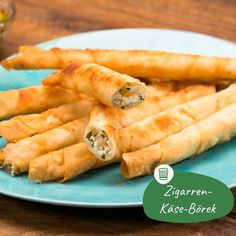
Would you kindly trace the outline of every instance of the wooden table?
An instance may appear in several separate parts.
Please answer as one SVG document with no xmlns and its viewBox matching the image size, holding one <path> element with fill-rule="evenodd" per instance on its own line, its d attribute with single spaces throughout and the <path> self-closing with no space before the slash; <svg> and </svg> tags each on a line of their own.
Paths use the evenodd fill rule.
<svg viewBox="0 0 236 236">
<path fill-rule="evenodd" d="M 1 59 L 17 51 L 18 46 L 24 44 L 34 44 L 66 35 L 86 31 L 115 28 L 140 27 L 151 27 L 177 29 L 201 32 L 234 41 L 236 42 L 236 0 L 230 0 L 147 0 L 143 1 L 133 0 L 45 0 L 38 1 L 33 0 L 16 0 L 17 13 L 15 20 L 5 40 L 1 45 L 0 54 Z M 62 207 L 39 204 L 15 199 L 0 195 L 0 236 L 7 236 L 22 235 L 26 236 L 37 235 L 109 235 L 114 233 L 118 235 L 159 235 L 172 236 L 193 235 L 197 236 L 236 235 L 236 208 L 227 216 L 221 219 L 203 223 L 189 224 L 173 224 L 156 222 L 148 219 L 144 214 L 142 208 L 120 209 L 89 209 Z M 236 189 L 233 190 L 236 199 Z"/>
</svg>

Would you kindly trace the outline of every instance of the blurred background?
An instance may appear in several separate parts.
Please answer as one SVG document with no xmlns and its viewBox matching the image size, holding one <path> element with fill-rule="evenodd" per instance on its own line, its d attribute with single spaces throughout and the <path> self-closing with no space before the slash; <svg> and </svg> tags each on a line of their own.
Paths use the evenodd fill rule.
<svg viewBox="0 0 236 236">
<path fill-rule="evenodd" d="M 48 40 L 67 35 L 81 32 L 104 29 L 119 28 L 142 27 L 162 28 L 186 30 L 204 33 L 234 41 L 236 41 L 236 0 L 147 0 L 143 1 L 135 0 L 39 0 L 15 0 L 16 15 L 12 25 L 0 45 L 0 57 L 3 58 L 10 55 L 16 51 L 19 45 L 28 44 L 36 44 Z"/>
</svg>

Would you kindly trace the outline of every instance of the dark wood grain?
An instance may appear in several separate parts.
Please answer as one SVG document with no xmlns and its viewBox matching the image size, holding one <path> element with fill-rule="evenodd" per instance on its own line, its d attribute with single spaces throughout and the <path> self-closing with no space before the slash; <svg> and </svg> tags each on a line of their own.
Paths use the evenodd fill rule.
<svg viewBox="0 0 236 236">
<path fill-rule="evenodd" d="M 16 0 L 17 15 L 14 22 L 5 39 L 0 45 L 0 59 L 4 58 L 17 51 L 18 45 L 29 44 L 36 44 L 48 40 L 75 33 L 94 30 L 116 28 L 147 27 L 177 29 L 201 32 L 236 42 L 236 0 L 147 0 L 143 1 L 131 0 Z M 221 219 L 208 222 L 193 224 L 173 224 L 157 222 L 148 219 L 141 208 L 121 209 L 90 209 L 74 208 L 44 205 L 15 199 L 1 195 L 0 200 L 0 236 L 17 235 L 23 236 L 40 235 L 109 235 L 113 234 L 120 235 L 135 235 L 196 236 L 236 235 L 236 205 L 229 215 Z M 233 190 L 236 199 L 236 189 Z"/>
<path fill-rule="evenodd" d="M 149 236 L 153 235 L 160 236 L 166 235 L 183 236 L 191 235 L 198 236 L 235 235 L 236 229 L 236 216 L 233 212 L 228 216 L 221 219 L 202 223 L 188 224 L 177 224 L 165 223 L 149 220 L 144 214 L 142 208 L 118 209 L 91 209 L 79 208 L 61 207 L 49 205 L 44 205 L 37 203 L 26 202 L 21 200 L 14 200 L 4 196 L 0 197 L 1 204 L 0 208 L 1 212 L 0 227 L 0 235 L 19 235 L 23 236 L 27 235 L 62 235 L 66 234 L 75 235 L 96 235 L 145 235 Z"/>
<path fill-rule="evenodd" d="M 17 0 L 16 3 L 17 12 L 15 21 L 1 46 L 0 55 L 1 58 L 6 57 L 16 51 L 19 45 L 28 44 L 34 44 L 62 36 L 74 33 L 102 29 L 136 27 L 152 27 L 176 29 L 194 31 L 208 34 L 234 41 L 236 41 L 236 4 L 235 0 L 147 0 L 143 1 L 131 0 L 45 0 L 38 1 L 30 0 Z"/>
</svg>

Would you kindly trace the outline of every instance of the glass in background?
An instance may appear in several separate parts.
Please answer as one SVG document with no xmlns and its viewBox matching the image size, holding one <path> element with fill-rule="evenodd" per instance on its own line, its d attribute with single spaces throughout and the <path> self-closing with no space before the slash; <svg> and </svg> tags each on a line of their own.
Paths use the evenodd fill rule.
<svg viewBox="0 0 236 236">
<path fill-rule="evenodd" d="M 0 0 L 0 40 L 2 39 L 5 33 L 9 27 L 13 20 L 15 13 L 15 9 L 14 2 L 11 0 Z"/>
</svg>

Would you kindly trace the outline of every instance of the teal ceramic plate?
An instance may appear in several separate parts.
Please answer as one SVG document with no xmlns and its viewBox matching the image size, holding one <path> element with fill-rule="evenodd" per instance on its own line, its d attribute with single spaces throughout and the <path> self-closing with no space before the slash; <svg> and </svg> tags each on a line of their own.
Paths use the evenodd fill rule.
<svg viewBox="0 0 236 236">
<path fill-rule="evenodd" d="M 27 180 L 27 176 L 11 177 L 0 169 L 0 193 L 10 196 L 27 200 L 53 204 L 72 206 L 97 207 L 122 207 L 141 206 L 143 193 L 146 187 L 153 177 L 152 176 L 144 177 L 133 180 L 127 180 L 122 177 L 119 171 L 119 165 L 113 165 L 100 170 L 92 171 L 82 175 L 74 180 L 64 184 L 57 183 L 37 184 L 31 182 Z M 110 30 L 93 32 L 78 34 L 62 38 L 41 44 L 42 48 L 60 47 L 65 48 L 103 48 L 126 49 L 145 49 L 162 50 L 175 52 L 194 53 L 209 55 L 228 56 L 236 56 L 236 45 L 226 41 L 205 35 L 188 32 L 168 30 L 146 29 L 119 29 L 117 30 Z M 222 181 L 230 187 L 236 186 L 236 138 L 229 142 L 218 146 L 193 159 L 174 165 L 174 170 L 180 170 L 199 173 L 214 177 Z M 0 89 L 5 90 L 29 86 L 39 84 L 43 78 L 51 72 L 42 70 L 36 71 L 4 71 L 1 67 L 0 72 Z M 5 142 L 1 139 L 1 145 L 3 146 Z"/>
</svg>

